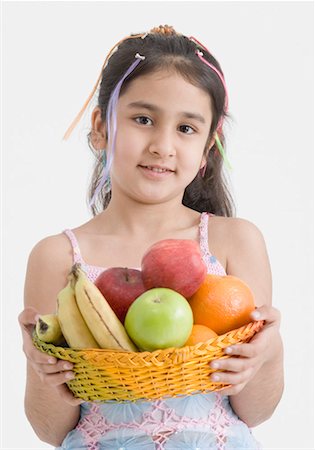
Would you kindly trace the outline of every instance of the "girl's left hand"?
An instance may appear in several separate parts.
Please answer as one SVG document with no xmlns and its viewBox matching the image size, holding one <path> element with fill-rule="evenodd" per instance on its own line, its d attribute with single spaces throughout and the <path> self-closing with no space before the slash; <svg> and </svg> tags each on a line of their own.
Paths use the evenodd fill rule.
<svg viewBox="0 0 315 450">
<path fill-rule="evenodd" d="M 225 349 L 226 354 L 233 355 L 229 358 L 225 359 L 220 359 L 210 362 L 210 368 L 220 370 L 211 374 L 212 381 L 229 384 L 231 386 L 218 391 L 224 395 L 237 395 L 255 375 L 263 365 L 274 357 L 274 349 L 279 347 L 271 344 L 277 342 L 280 338 L 279 332 L 280 320 L 280 312 L 276 309 L 265 305 L 255 309 L 252 314 L 252 320 L 265 320 L 263 328 L 253 337 L 249 343 L 237 344 L 229 347 Z"/>
</svg>

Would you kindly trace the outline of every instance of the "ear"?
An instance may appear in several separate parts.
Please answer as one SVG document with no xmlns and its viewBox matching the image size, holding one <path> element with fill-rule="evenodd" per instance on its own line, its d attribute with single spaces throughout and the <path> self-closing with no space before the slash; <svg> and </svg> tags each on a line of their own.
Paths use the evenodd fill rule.
<svg viewBox="0 0 315 450">
<path fill-rule="evenodd" d="M 97 150 L 101 150 L 105 149 L 107 144 L 106 129 L 105 123 L 102 120 L 100 107 L 96 106 L 98 107 L 95 107 L 92 113 L 91 120 L 91 142 L 93 147 Z"/>
<path fill-rule="evenodd" d="M 207 142 L 206 149 L 203 154 L 203 156 L 201 162 L 200 169 L 204 168 L 205 164 L 206 166 L 208 156 L 215 142 L 215 138 L 213 136 L 210 140 L 210 141 Z"/>
</svg>

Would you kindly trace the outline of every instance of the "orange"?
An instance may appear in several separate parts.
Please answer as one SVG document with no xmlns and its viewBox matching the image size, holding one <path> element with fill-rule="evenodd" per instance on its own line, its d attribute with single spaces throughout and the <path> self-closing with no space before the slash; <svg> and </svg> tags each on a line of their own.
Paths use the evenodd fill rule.
<svg viewBox="0 0 315 450">
<path fill-rule="evenodd" d="M 217 336 L 217 333 L 212 330 L 209 328 L 203 325 L 198 324 L 194 324 L 192 330 L 192 331 L 188 339 L 185 344 L 185 346 L 194 345 L 201 342 L 205 342 L 208 340 Z"/>
<path fill-rule="evenodd" d="M 189 300 L 190 305 L 192 309 L 195 324 L 201 324 L 210 328 L 220 335 L 251 322 L 250 314 L 255 308 L 254 297 L 252 292 L 247 284 L 237 277 L 229 275 L 223 276 L 207 274 L 206 278 L 197 291 Z"/>
</svg>

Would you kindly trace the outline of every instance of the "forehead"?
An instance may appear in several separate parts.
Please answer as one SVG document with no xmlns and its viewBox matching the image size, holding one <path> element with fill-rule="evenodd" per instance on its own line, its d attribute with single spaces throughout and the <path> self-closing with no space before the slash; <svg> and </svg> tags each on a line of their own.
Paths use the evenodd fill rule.
<svg viewBox="0 0 315 450">
<path fill-rule="evenodd" d="M 165 109 L 176 112 L 193 110 L 201 112 L 206 118 L 211 120 L 212 114 L 212 104 L 210 95 L 207 92 L 191 83 L 178 73 L 172 70 L 161 70 L 156 72 L 143 75 L 136 78 L 128 83 L 119 100 L 120 106 L 127 106 L 129 103 L 142 101 L 143 102 L 153 103 L 158 106 L 161 110 Z"/>
</svg>

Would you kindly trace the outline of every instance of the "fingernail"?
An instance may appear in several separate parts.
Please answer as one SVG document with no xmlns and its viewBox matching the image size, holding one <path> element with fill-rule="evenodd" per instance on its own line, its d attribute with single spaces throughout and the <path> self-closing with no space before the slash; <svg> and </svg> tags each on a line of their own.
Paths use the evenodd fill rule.
<svg viewBox="0 0 315 450">
<path fill-rule="evenodd" d="M 69 363 L 65 363 L 63 366 L 64 369 L 67 370 L 71 370 L 73 366 L 73 365 Z"/>
<path fill-rule="evenodd" d="M 69 372 L 70 373 L 66 373 L 65 377 L 68 379 L 72 379 L 76 377 L 75 376 L 73 373 Z"/>
<path fill-rule="evenodd" d="M 228 347 L 225 349 L 225 353 L 227 354 L 231 354 L 233 351 L 234 350 L 230 347 Z"/>
<path fill-rule="evenodd" d="M 261 316 L 260 312 L 256 311 L 255 311 L 251 313 L 251 315 L 254 320 L 258 320 Z"/>
<path fill-rule="evenodd" d="M 55 364 L 56 363 L 56 359 L 52 357 L 48 359 L 48 363 L 51 364 Z"/>
<path fill-rule="evenodd" d="M 218 362 L 215 361 L 210 364 L 211 368 L 216 369 L 218 369 L 220 366 Z"/>
<path fill-rule="evenodd" d="M 211 377 L 214 382 L 215 380 L 215 382 L 220 380 L 220 376 L 216 374 L 213 374 Z"/>
<path fill-rule="evenodd" d="M 40 316 L 40 314 L 36 314 L 35 317 L 35 321 L 37 322 L 39 320 Z"/>
</svg>

